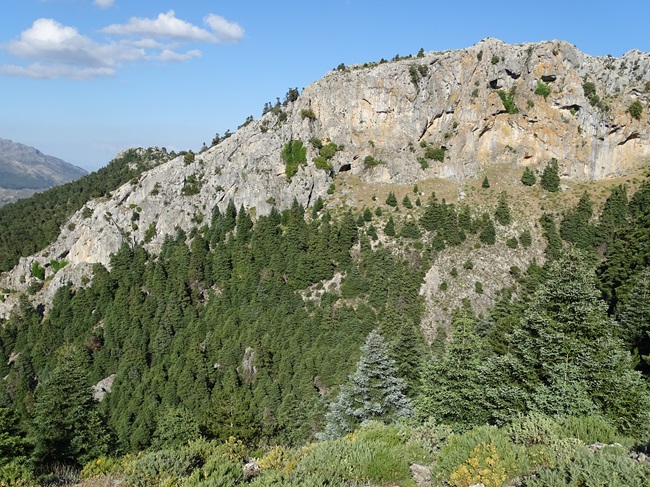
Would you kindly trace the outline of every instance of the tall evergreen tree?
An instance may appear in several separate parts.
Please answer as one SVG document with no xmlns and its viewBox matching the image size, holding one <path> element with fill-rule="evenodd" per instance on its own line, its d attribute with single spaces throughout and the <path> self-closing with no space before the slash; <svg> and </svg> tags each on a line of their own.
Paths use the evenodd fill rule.
<svg viewBox="0 0 650 487">
<path fill-rule="evenodd" d="M 560 180 L 559 173 L 559 168 L 557 159 L 552 158 L 544 170 L 542 174 L 540 183 L 542 187 L 546 190 L 550 192 L 555 192 L 559 191 Z"/>
<path fill-rule="evenodd" d="M 506 192 L 502 192 L 499 196 L 499 200 L 497 208 L 495 212 L 495 220 L 501 225 L 506 226 L 513 222 L 508 204 Z"/>
<path fill-rule="evenodd" d="M 52 464 L 58 462 L 81 465 L 89 460 L 107 452 L 109 438 L 98 411 L 87 382 L 88 380 L 80 354 L 72 347 L 66 347 L 62 351 L 59 363 L 37 392 L 34 421 L 32 427 L 32 436 L 34 443 L 33 457 L 40 464 Z"/>
<path fill-rule="evenodd" d="M 348 383 L 342 386 L 337 401 L 332 403 L 326 416 L 327 423 L 324 436 L 331 438 L 339 437 L 351 431 L 360 424 L 373 420 L 396 422 L 411 416 L 411 400 L 404 395 L 405 381 L 397 377 L 397 370 L 393 360 L 389 358 L 387 347 L 381 335 L 376 331 L 372 331 L 361 348 L 362 354 L 354 374 L 349 376 Z"/>
</svg>

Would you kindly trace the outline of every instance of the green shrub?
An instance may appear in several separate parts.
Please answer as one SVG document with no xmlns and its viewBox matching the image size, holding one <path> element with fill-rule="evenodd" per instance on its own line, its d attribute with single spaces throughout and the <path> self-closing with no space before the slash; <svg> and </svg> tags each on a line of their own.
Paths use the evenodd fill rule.
<svg viewBox="0 0 650 487">
<path fill-rule="evenodd" d="M 546 100 L 551 91 L 548 85 L 539 79 L 537 82 L 537 86 L 535 90 L 535 94 L 544 97 Z"/>
<path fill-rule="evenodd" d="M 313 160 L 315 167 L 322 170 L 327 171 L 331 170 L 333 167 L 328 161 L 325 157 L 320 156 L 316 156 Z"/>
<path fill-rule="evenodd" d="M 494 54 L 493 54 L 491 58 L 491 64 L 495 65 L 496 64 L 498 63 L 500 59 L 498 55 Z"/>
<path fill-rule="evenodd" d="M 513 237 L 506 240 L 506 245 L 510 248 L 514 249 L 518 247 L 518 241 L 516 237 Z"/>
<path fill-rule="evenodd" d="M 337 144 L 330 142 L 320 148 L 319 151 L 319 155 L 323 157 L 328 160 L 332 158 L 333 158 L 337 151 L 341 150 L 341 149 Z"/>
<path fill-rule="evenodd" d="M 521 245 L 525 248 L 527 248 L 531 246 L 532 242 L 532 238 L 529 230 L 524 230 L 519 236 L 519 241 Z"/>
<path fill-rule="evenodd" d="M 446 149 L 440 147 L 436 148 L 432 147 L 428 147 L 425 152 L 424 156 L 428 159 L 434 160 L 440 162 L 444 162 Z"/>
<path fill-rule="evenodd" d="M 458 272 L 456 268 L 457 267 L 453 267 L 450 272 L 450 275 L 454 278 L 456 278 L 458 276 Z"/>
<path fill-rule="evenodd" d="M 287 180 L 290 180 L 298 170 L 300 165 L 306 163 L 306 147 L 304 147 L 301 140 L 291 140 L 283 146 L 281 156 L 285 163 L 285 173 Z"/>
<path fill-rule="evenodd" d="M 515 90 L 514 87 L 507 92 L 503 90 L 498 90 L 497 93 L 500 98 L 501 99 L 505 109 L 508 114 L 513 114 L 520 113 L 514 101 Z"/>
<path fill-rule="evenodd" d="M 528 446 L 542 444 L 548 444 L 559 437 L 560 427 L 556 421 L 542 414 L 533 412 L 527 415 L 520 414 L 507 428 L 508 435 L 514 443 Z"/>
<path fill-rule="evenodd" d="M 184 164 L 187 165 L 188 165 L 195 161 L 195 155 L 190 149 L 184 156 Z"/>
<path fill-rule="evenodd" d="M 478 294 L 483 294 L 484 290 L 483 289 L 482 283 L 478 281 L 476 281 L 475 284 L 475 292 Z"/>
<path fill-rule="evenodd" d="M 459 487 L 471 485 L 482 482 L 486 487 L 503 485 L 506 481 L 514 479 L 531 471 L 533 463 L 524 447 L 511 442 L 507 434 L 493 426 L 480 426 L 462 434 L 450 436 L 436 457 L 435 468 L 432 474 L 432 478 L 441 483 L 446 481 L 451 485 Z"/>
<path fill-rule="evenodd" d="M 310 144 L 316 149 L 321 149 L 323 146 L 321 139 L 320 139 L 316 137 L 312 137 L 309 141 Z"/>
<path fill-rule="evenodd" d="M 636 100 L 630 104 L 627 111 L 634 119 L 639 120 L 641 119 L 641 116 L 644 108 L 642 103 L 640 101 Z"/>
<path fill-rule="evenodd" d="M 447 291 L 448 287 L 448 285 L 446 281 L 444 281 L 440 283 L 439 288 L 440 291 Z"/>
<path fill-rule="evenodd" d="M 300 113 L 301 117 L 304 119 L 315 120 L 316 116 L 314 112 L 311 108 L 307 108 L 309 109 L 302 109 Z"/>
<path fill-rule="evenodd" d="M 622 441 L 620 435 L 617 433 L 616 428 L 603 417 L 596 415 L 589 416 L 569 417 L 559 421 L 561 430 L 560 435 L 564 437 L 569 437 L 576 438 L 587 444 L 600 443 L 608 444 Z"/>
<path fill-rule="evenodd" d="M 471 260 L 467 260 L 463 265 L 463 268 L 467 270 L 469 270 L 473 269 L 474 265 L 472 261 Z"/>
<path fill-rule="evenodd" d="M 622 452 L 608 449 L 592 453 L 586 451 L 580 452 L 575 458 L 560 462 L 556 467 L 543 470 L 534 478 L 525 483 L 527 487 L 571 487 L 594 486 L 624 487 L 648 485 L 650 481 L 650 469 L 647 464 L 634 461 Z"/>
<path fill-rule="evenodd" d="M 330 195 L 334 194 L 335 190 L 335 184 L 333 183 L 332 182 L 328 188 L 327 193 L 327 194 L 331 194 Z"/>
<path fill-rule="evenodd" d="M 203 184 L 202 175 L 198 176 L 195 174 L 190 174 L 186 179 L 183 186 L 182 190 L 182 194 L 186 196 L 191 196 L 200 193 Z"/>
<path fill-rule="evenodd" d="M 335 485 L 411 485 L 411 480 L 410 464 L 426 462 L 428 458 L 426 447 L 419 441 L 409 441 L 410 431 L 406 428 L 395 425 L 384 425 L 372 422 L 342 439 L 318 443 L 306 454 L 290 477 L 291 485 L 302 486 Z"/>
<path fill-rule="evenodd" d="M 130 484 L 138 486 L 152 486 L 163 485 L 167 483 L 172 479 L 177 481 L 183 478 L 188 477 L 192 474 L 193 470 L 201 466 L 202 460 L 200 456 L 196 453 L 184 449 L 179 451 L 175 450 L 164 450 L 148 453 L 137 459 L 127 468 L 127 472 L 126 479 Z"/>
<path fill-rule="evenodd" d="M 45 277 L 45 268 L 40 265 L 38 261 L 34 261 L 31 268 L 31 274 L 38 279 L 42 281 Z"/>
<path fill-rule="evenodd" d="M 429 166 L 429 164 L 426 160 L 425 158 L 418 158 L 418 163 L 420 163 L 422 170 L 426 170 Z"/>
<path fill-rule="evenodd" d="M 148 243 L 152 241 L 156 234 L 156 227 L 155 223 L 151 223 L 145 231 L 144 236 L 144 243 Z"/>
<path fill-rule="evenodd" d="M 380 164 L 383 164 L 383 161 L 376 159 L 373 156 L 369 155 L 364 158 L 364 166 L 367 168 L 371 168 L 375 167 Z"/>
<path fill-rule="evenodd" d="M 67 260 L 63 259 L 59 261 L 53 259 L 49 261 L 52 268 L 55 273 L 66 266 L 69 262 Z"/>
</svg>

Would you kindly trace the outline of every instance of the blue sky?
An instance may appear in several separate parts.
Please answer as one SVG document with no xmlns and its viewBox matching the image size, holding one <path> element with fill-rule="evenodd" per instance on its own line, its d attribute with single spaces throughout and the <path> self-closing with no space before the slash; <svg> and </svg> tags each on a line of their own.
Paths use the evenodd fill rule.
<svg viewBox="0 0 650 487">
<path fill-rule="evenodd" d="M 234 131 L 249 115 L 259 118 L 265 102 L 281 98 L 291 86 L 302 89 L 341 63 L 352 64 L 416 53 L 422 46 L 426 51 L 465 48 L 488 36 L 512 43 L 558 39 L 569 41 L 588 54 L 618 56 L 634 48 L 650 52 L 650 39 L 646 26 L 650 13 L 650 2 L 568 1 L 430 1 L 336 0 L 324 1 L 200 0 L 5 0 L 0 22 L 0 137 L 27 144 L 92 171 L 106 164 L 123 148 L 157 146 L 175 150 L 199 150 L 204 142 L 209 144 L 216 132 Z"/>
</svg>

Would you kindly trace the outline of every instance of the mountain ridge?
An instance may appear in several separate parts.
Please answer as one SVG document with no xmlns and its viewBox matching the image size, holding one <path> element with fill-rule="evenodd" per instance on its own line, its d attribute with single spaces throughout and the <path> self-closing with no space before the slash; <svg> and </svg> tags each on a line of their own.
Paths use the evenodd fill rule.
<svg viewBox="0 0 650 487">
<path fill-rule="evenodd" d="M 188 153 L 151 169 L 105 198 L 91 201 L 71 218 L 56 242 L 32 257 L 24 258 L 3 281 L 11 289 L 27 289 L 34 261 L 47 267 L 51 258 L 64 259 L 71 264 L 56 277 L 64 283 L 75 270 L 93 263 L 109 264 L 109 258 L 125 240 L 142 243 L 153 252 L 178 228 L 188 231 L 218 208 L 223 211 L 231 199 L 235 206 L 253 210 L 256 215 L 267 215 L 272 207 L 287 208 L 295 201 L 307 207 L 319 197 L 329 198 L 343 172 L 354 176 L 367 185 L 405 185 L 445 179 L 461 186 L 456 190 L 459 201 L 463 196 L 462 181 L 482 176 L 498 165 L 541 170 L 546 162 L 556 157 L 563 181 L 593 181 L 632 174 L 650 160 L 650 135 L 646 108 L 638 119 L 630 114 L 629 106 L 637 100 L 646 107 L 650 96 L 650 55 L 633 49 L 620 58 L 588 56 L 569 43 L 558 41 L 509 45 L 490 37 L 466 49 L 426 53 L 375 63 L 337 68 L 303 90 L 268 108 L 260 119 L 247 121 L 237 132 L 198 154 Z M 282 153 L 292 141 L 299 141 L 306 154 L 291 173 Z M 342 202 L 351 207 L 362 203 L 350 190 Z M 326 145 L 333 149 L 325 158 L 321 148 Z"/>
<path fill-rule="evenodd" d="M 19 198 L 31 196 L 35 191 L 41 191 L 79 178 L 87 174 L 85 170 L 56 157 L 44 154 L 39 150 L 33 147 L 7 139 L 0 138 L 0 204 L 11 202 Z"/>
</svg>

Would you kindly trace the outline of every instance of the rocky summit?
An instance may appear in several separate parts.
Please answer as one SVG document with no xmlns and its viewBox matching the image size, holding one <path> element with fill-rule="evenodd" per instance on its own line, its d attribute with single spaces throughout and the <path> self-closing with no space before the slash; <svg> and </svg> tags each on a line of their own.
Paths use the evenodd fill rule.
<svg viewBox="0 0 650 487">
<path fill-rule="evenodd" d="M 56 290 L 57 282 L 80 281 L 83 269 L 96 262 L 106 265 L 125 239 L 145 243 L 150 250 L 159 248 L 165 236 L 179 228 L 188 230 L 210 215 L 215 205 L 222 209 L 231 201 L 260 215 L 268 214 L 273 206 L 286 209 L 294 200 L 307 207 L 319 197 L 326 199 L 337 174 L 348 172 L 367 184 L 412 184 L 436 178 L 456 182 L 478 176 L 493 166 L 539 169 L 551 159 L 557 159 L 562 179 L 583 182 L 627 175 L 650 161 L 650 132 L 647 111 L 634 108 L 647 106 L 650 96 L 650 54 L 632 50 L 620 58 L 589 56 L 567 42 L 557 41 L 511 45 L 490 37 L 464 50 L 421 52 L 416 56 L 337 68 L 281 104 L 266 107 L 262 118 L 248 121 L 231 136 L 217 141 L 199 154 L 188 153 L 156 167 L 112 193 L 110 197 L 91 201 L 65 224 L 58 239 L 39 254 L 25 258 L 2 281 L 7 288 L 26 290 L 34 260 L 47 266 L 51 258 L 64 258 L 71 264 L 57 274 L 50 288 Z M 282 153 L 296 140 L 306 153 L 292 171 Z M 323 157 L 321 147 L 328 144 L 333 149 Z"/>
</svg>

